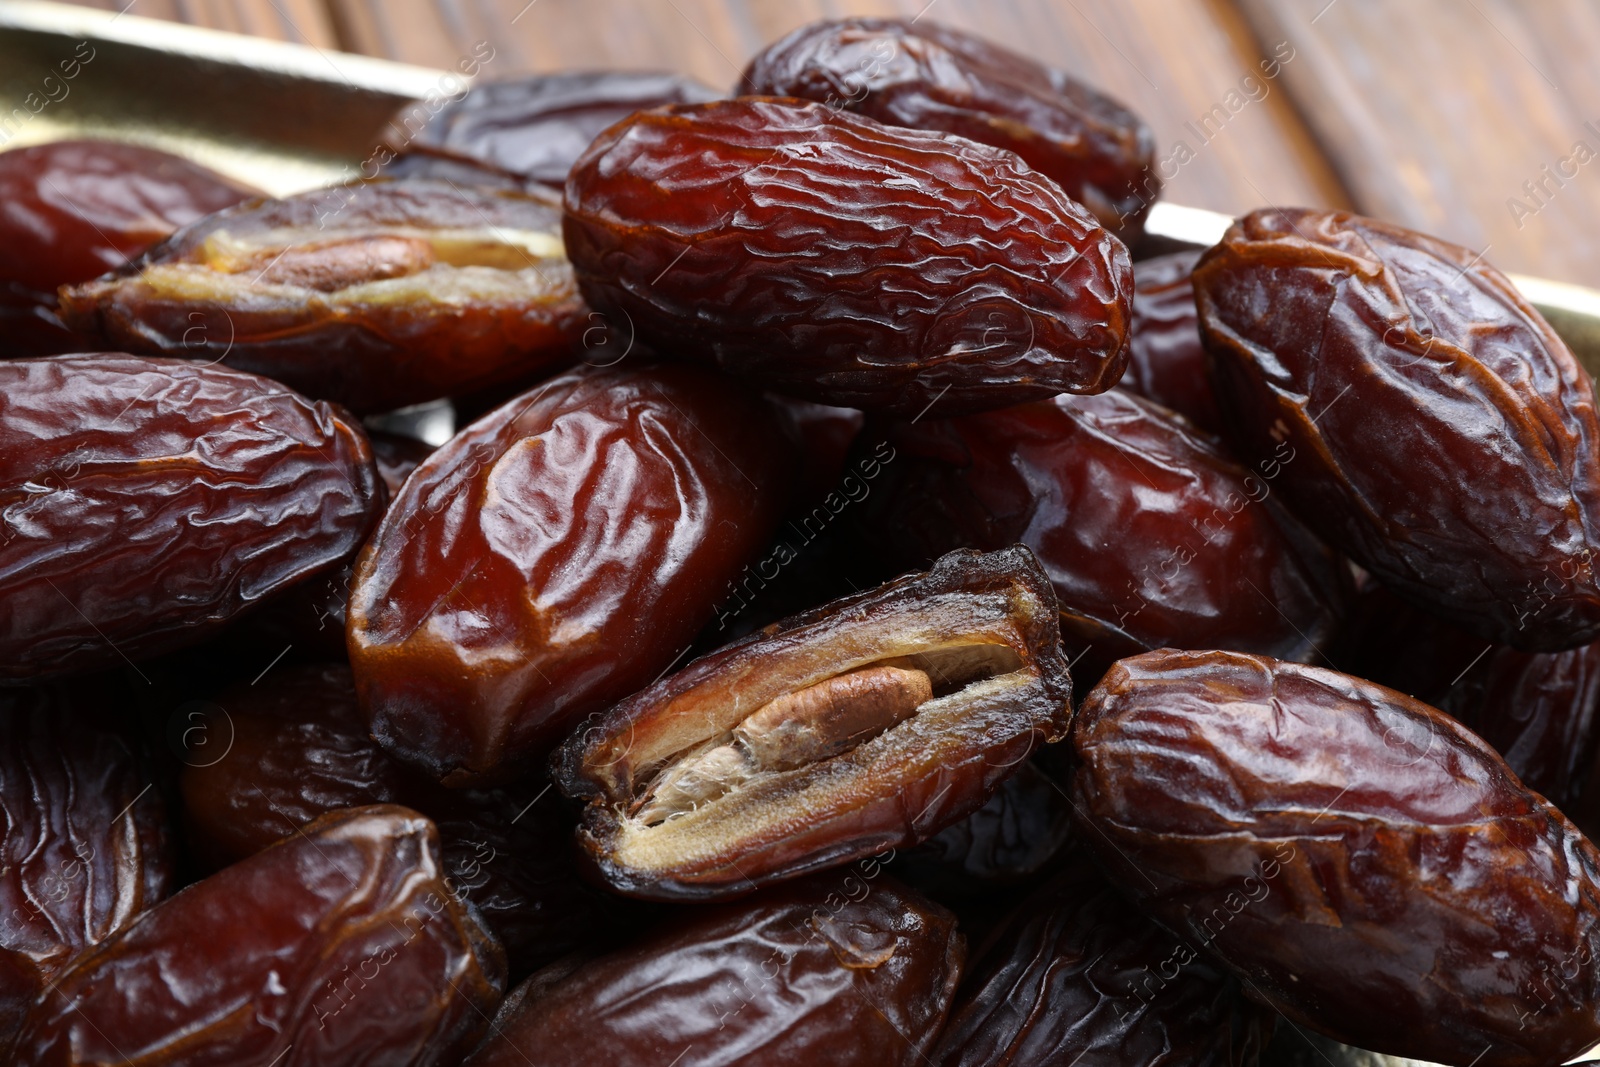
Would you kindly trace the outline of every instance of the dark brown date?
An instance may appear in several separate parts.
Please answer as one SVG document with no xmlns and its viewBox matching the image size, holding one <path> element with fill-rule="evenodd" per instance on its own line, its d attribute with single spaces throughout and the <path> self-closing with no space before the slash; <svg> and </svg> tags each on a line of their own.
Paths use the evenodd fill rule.
<svg viewBox="0 0 1600 1067">
<path fill-rule="evenodd" d="M 504 989 L 504 954 L 470 911 L 451 895 L 443 881 L 437 834 L 431 822 L 402 807 L 374 806 L 336 812 L 314 823 L 304 832 L 198 883 L 141 916 L 130 927 L 74 960 L 33 1007 L 18 1043 L 18 1067 L 75 1067 L 125 1062 L 131 1052 L 142 1067 L 344 1067 L 351 1064 L 455 1064 L 480 1036 Z"/>
<path fill-rule="evenodd" d="M 1239 219 L 1193 271 L 1196 297 L 1219 405 L 1232 441 L 1249 462 L 1260 463 L 1289 447 L 1299 459 L 1283 468 L 1282 495 L 1313 529 L 1404 597 L 1490 640 L 1539 652 L 1575 647 L 1600 637 L 1600 594 L 1594 558 L 1600 539 L 1600 433 L 1592 379 L 1535 309 L 1478 253 L 1385 223 L 1342 212 L 1264 209 Z"/>
<path fill-rule="evenodd" d="M 357 412 L 381 411 L 492 385 L 539 371 L 551 372 L 574 360 L 585 316 L 557 230 L 558 207 L 544 194 L 462 187 L 446 181 L 363 182 L 243 205 L 197 222 L 106 277 L 62 290 L 62 313 L 69 326 L 112 347 L 146 353 L 216 361 L 283 381 L 309 396 L 342 402 Z"/>
<path fill-rule="evenodd" d="M 465 429 L 412 472 L 360 560 L 350 604 L 349 646 L 362 705 L 377 740 L 401 760 L 460 783 L 539 758 L 579 719 L 629 695 L 669 666 L 708 620 L 735 574 L 766 543 L 782 510 L 790 456 L 771 408 L 714 372 L 685 366 L 637 367 L 571 372 L 520 396 Z"/>
<path fill-rule="evenodd" d="M 168 894 L 173 878 L 173 849 L 160 796 L 152 790 L 150 774 L 129 740 L 108 726 L 107 718 L 85 703 L 92 696 L 58 687 L 0 691 L 0 933 L 0 1056 L 8 1049 L 28 1005 L 44 990 L 50 978 L 76 953 L 110 937 Z"/>
<path fill-rule="evenodd" d="M 1299 1023 L 1360 1048 L 1460 1067 L 1533 1067 L 1563 1062 L 1600 1041 L 1600 854 L 1559 811 L 1523 785 L 1486 743 L 1447 715 L 1396 692 L 1346 675 L 1239 653 L 1166 651 L 1122 660 L 1083 704 L 1072 734 L 1080 766 L 1073 783 L 1075 810 L 1108 873 L 1158 921 L 1209 950 L 1241 977 L 1247 992 Z"/>
<path fill-rule="evenodd" d="M 666 356 L 709 362 L 771 389 L 822 403 L 906 413 L 980 411 L 1068 391 L 1093 393 L 1111 387 L 1125 369 L 1132 280 L 1126 249 L 1083 209 L 1013 154 L 959 138 L 893 127 L 818 105 L 762 97 L 642 112 L 604 132 L 574 167 L 566 189 L 565 241 L 585 297 L 613 326 Z"/>
<path fill-rule="evenodd" d="M 379 431 L 369 431 L 368 435 L 373 451 L 378 473 L 385 486 L 387 498 L 391 501 L 398 496 L 400 488 L 404 481 L 434 450 L 433 446 L 417 439 Z"/>
<path fill-rule="evenodd" d="M 951 914 L 883 876 L 826 874 L 734 904 L 699 910 L 624 949 L 581 964 L 557 964 L 510 995 L 489 1039 L 468 1061 L 469 1067 L 666 1064 L 678 1067 L 747 1067 L 828 1063 L 834 1067 L 912 1067 L 923 1063 L 955 992 L 966 948 Z"/>
<path fill-rule="evenodd" d="M 0 679 L 28 679 L 86 667 L 113 666 L 203 639 L 235 616 L 354 554 L 377 518 L 381 499 L 371 453 L 362 429 L 331 405 L 309 401 L 275 382 L 219 367 L 116 353 L 0 362 L 0 603 Z"/>
<path fill-rule="evenodd" d="M 91 140 L 67 140 L 0 152 L 0 322 L 7 327 L 0 341 L 0 356 L 19 357 L 82 350 L 87 344 L 64 328 L 56 314 L 58 286 L 86 281 L 117 267 L 182 226 L 259 194 L 190 161 L 159 150 L 127 143 Z"/>
<path fill-rule="evenodd" d="M 1067 869 L 1024 901 L 989 939 L 985 952 L 974 961 L 947 1026 L 929 1061 L 939 1067 L 994 1067 L 1039 1064 L 1085 1067 L 1252 1067 L 1271 1032 L 1270 1014 L 1246 1002 L 1231 976 L 1145 916 L 1099 873 L 1086 851 L 1074 847 L 1067 858 Z"/>
<path fill-rule="evenodd" d="M 1222 420 L 1211 386 L 1199 329 L 1191 273 L 1200 252 L 1181 252 L 1136 262 L 1134 269 L 1134 289 L 1130 330 L 1130 364 L 1118 385 L 1181 414 L 1209 433 L 1222 432 Z"/>
<path fill-rule="evenodd" d="M 1142 230 L 1143 218 L 1159 193 L 1160 181 L 1152 171 L 1156 141 L 1150 128 L 1121 104 L 1067 74 L 1002 46 L 925 19 L 848 18 L 821 21 L 799 28 L 760 52 L 747 68 L 739 90 L 759 94 L 807 98 L 898 126 L 949 133 L 1014 152 L 1092 212 L 1107 229 L 1128 241 Z"/>
<path fill-rule="evenodd" d="M 404 106 L 391 122 L 390 148 L 402 154 L 396 164 L 415 168 L 419 160 L 473 163 L 559 190 L 563 187 L 573 164 L 601 131 L 635 112 L 666 105 L 709 102 L 721 94 L 691 79 L 671 73 L 602 71 L 598 72 L 561 72 L 477 85 L 429 117 L 417 103 Z"/>
<path fill-rule="evenodd" d="M 556 756 L 557 782 L 568 795 L 588 799 L 578 841 L 605 881 L 624 894 L 660 899 L 718 898 L 881 851 L 918 843 L 982 806 L 1002 780 L 1018 771 L 1033 748 L 1063 737 L 1071 717 L 1070 690 L 1049 583 L 1028 551 L 1020 546 L 989 554 L 953 552 L 928 571 L 773 624 L 650 686 L 575 733 Z"/>
<path fill-rule="evenodd" d="M 1331 631 L 1343 601 L 1341 566 L 1273 497 L 1277 475 L 1298 460 L 1286 449 L 1254 473 L 1238 466 L 1209 438 L 1158 406 L 1119 389 L 1091 397 L 1062 397 L 1005 411 L 901 425 L 887 431 L 896 459 L 866 507 L 868 531 L 905 565 L 916 565 L 961 545 L 989 549 L 1021 541 L 1035 552 L 1055 587 L 1069 659 L 1078 683 L 1091 686 L 1118 657 L 1165 646 L 1234 648 L 1308 660 Z"/>
</svg>

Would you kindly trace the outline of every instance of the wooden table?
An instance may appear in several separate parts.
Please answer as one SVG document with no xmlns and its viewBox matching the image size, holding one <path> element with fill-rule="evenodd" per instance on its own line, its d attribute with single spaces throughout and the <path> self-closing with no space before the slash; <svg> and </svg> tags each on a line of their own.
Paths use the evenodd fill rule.
<svg viewBox="0 0 1600 1067">
<path fill-rule="evenodd" d="M 735 85 L 748 58 L 765 43 L 812 19 L 849 13 L 922 16 L 971 30 L 1071 71 L 1120 98 L 1150 121 L 1169 172 L 1168 200 L 1236 214 L 1262 204 L 1349 206 L 1473 246 L 1501 268 L 1600 287 L 1600 64 L 1600 7 L 1587 0 L 755 0 L 134 0 L 129 12 L 440 67 L 452 66 L 482 41 L 495 50 L 483 76 L 497 78 L 561 68 L 677 69 L 721 88 Z M 123 9 L 129 0 L 78 0 L 99 7 Z"/>
</svg>

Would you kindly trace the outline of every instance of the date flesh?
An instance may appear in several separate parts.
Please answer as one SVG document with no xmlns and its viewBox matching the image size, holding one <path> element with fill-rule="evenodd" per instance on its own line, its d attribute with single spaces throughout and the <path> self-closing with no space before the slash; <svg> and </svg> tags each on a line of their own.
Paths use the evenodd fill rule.
<svg viewBox="0 0 1600 1067">
<path fill-rule="evenodd" d="M 1002 781 L 1019 770 L 1033 748 L 1064 736 L 1071 715 L 1070 688 L 1048 582 L 1027 550 L 1017 547 L 989 554 L 951 553 L 930 570 L 785 620 L 735 642 L 645 689 L 576 732 L 554 759 L 558 783 L 569 796 L 587 799 L 578 842 L 605 882 L 623 894 L 656 899 L 715 899 L 924 839 L 982 806 Z"/>
<path fill-rule="evenodd" d="M 1086 850 L 1074 846 L 1066 860 L 1067 869 L 1027 898 L 989 939 L 987 951 L 974 960 L 948 1024 L 929 1060 L 938 1067 L 999 1067 L 1003 1065 L 1056 1064 L 1083 1067 L 1253 1067 L 1270 1033 L 1269 1014 L 1243 1000 L 1236 980 L 1144 915 L 1098 872 Z"/>
<path fill-rule="evenodd" d="M 69 326 L 112 347 L 160 355 L 211 360 L 277 379 L 310 396 L 339 402 L 361 413 L 389 410 L 560 368 L 573 360 L 586 315 L 558 234 L 559 208 L 547 195 L 459 186 L 445 181 L 369 181 L 249 204 L 198 221 L 110 275 L 62 291 L 62 314 Z"/>
<path fill-rule="evenodd" d="M 123 1062 L 129 1050 L 148 1067 L 346 1067 L 351 1064 L 451 1065 L 475 1044 L 504 988 L 504 956 L 499 946 L 444 884 L 437 832 L 428 820 L 404 808 L 382 805 L 333 812 L 297 835 L 182 891 L 66 967 L 32 1010 L 17 1046 L 18 1067 L 74 1067 Z"/>
<path fill-rule="evenodd" d="M 764 545 L 781 513 L 790 455 L 771 408 L 726 379 L 697 367 L 629 365 L 629 369 L 571 371 L 511 401 L 462 431 L 414 470 L 359 561 L 349 612 L 349 646 L 361 702 L 376 740 L 398 758 L 457 785 L 541 758 L 574 722 L 629 695 L 669 666 L 710 618 L 733 577 Z"/>
<path fill-rule="evenodd" d="M 1136 237 L 1161 185 L 1152 170 L 1156 141 L 1150 128 L 1122 105 L 1071 76 L 1000 45 L 920 17 L 915 20 L 852 18 L 819 21 L 798 29 L 761 51 L 747 67 L 739 90 L 756 94 L 806 98 L 864 115 L 890 125 L 950 133 L 1015 153 L 1093 213 L 1103 226 L 1126 241 Z"/>
<path fill-rule="evenodd" d="M 565 1065 L 673 1063 L 678 1066 L 828 1063 L 837 1067 L 911 1067 L 922 1063 L 953 997 L 966 952 L 951 914 L 883 876 L 824 874 L 733 904 L 698 910 L 624 949 L 578 964 L 555 965 L 512 993 L 494 1026 L 494 1034 L 468 1061 L 468 1067 L 561 1067 Z"/>
<path fill-rule="evenodd" d="M 1072 735 L 1080 766 L 1073 785 L 1075 812 L 1111 878 L 1168 928 L 1199 943 L 1241 977 L 1247 992 L 1303 1025 L 1360 1048 L 1460 1067 L 1532 1067 L 1563 1062 L 1600 1041 L 1600 854 L 1556 808 L 1521 784 L 1488 744 L 1442 712 L 1388 689 L 1335 672 L 1236 653 L 1164 651 L 1129 658 L 1117 664 L 1081 707 Z"/>
<path fill-rule="evenodd" d="M 331 405 L 309 401 L 275 382 L 217 366 L 120 354 L 95 354 L 0 362 L 0 603 L 0 680 L 23 680 L 85 668 L 113 666 L 203 639 L 234 617 L 353 555 L 377 519 L 381 498 L 369 445 L 360 427 Z"/>
<path fill-rule="evenodd" d="M 712 363 L 761 386 L 820 403 L 917 415 L 991 409 L 1064 392 L 1097 392 L 1110 387 L 1125 369 L 1132 280 L 1126 249 L 1087 212 L 1013 154 L 952 136 L 902 129 L 813 103 L 749 98 L 640 113 L 604 132 L 575 165 L 567 183 L 563 233 L 584 297 L 613 325 L 663 355 Z"/>
<path fill-rule="evenodd" d="M 1273 499 L 1274 476 L 1297 460 L 1285 451 L 1256 473 L 1239 467 L 1209 438 L 1153 403 L 1118 389 L 1092 397 L 1063 397 L 1003 411 L 896 426 L 886 430 L 897 459 L 867 506 L 867 530 L 901 563 L 915 566 L 959 546 L 993 549 L 1019 541 L 1035 552 L 1055 588 L 1066 651 L 1078 683 L 1091 686 L 1116 658 L 1163 646 L 1232 648 L 1308 660 L 1331 632 L 1345 599 L 1340 564 Z"/>
<path fill-rule="evenodd" d="M 1135 264 L 1130 337 L 1130 363 L 1119 386 L 1179 413 L 1209 433 L 1222 434 L 1223 423 L 1211 385 L 1200 334 L 1191 274 L 1201 252 L 1189 251 L 1142 260 Z"/>
<path fill-rule="evenodd" d="M 1600 635 L 1600 597 L 1594 546 L 1600 542 L 1600 432 L 1592 379 L 1536 310 L 1478 253 L 1386 223 L 1342 212 L 1262 209 L 1238 220 L 1193 271 L 1196 298 L 1217 397 L 1233 442 L 1247 461 L 1258 464 L 1286 446 L 1299 458 L 1283 468 L 1282 496 L 1313 529 L 1400 595 L 1491 641 L 1535 651 L 1555 651 L 1588 643 Z"/>
</svg>

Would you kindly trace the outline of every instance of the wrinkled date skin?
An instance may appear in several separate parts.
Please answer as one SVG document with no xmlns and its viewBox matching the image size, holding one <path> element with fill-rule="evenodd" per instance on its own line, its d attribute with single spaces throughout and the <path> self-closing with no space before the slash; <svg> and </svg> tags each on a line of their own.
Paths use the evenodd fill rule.
<svg viewBox="0 0 1600 1067">
<path fill-rule="evenodd" d="M 219 367 L 117 353 L 0 362 L 0 603 L 0 681 L 29 679 L 80 668 L 112 666 L 200 640 L 245 610 L 355 553 L 378 517 L 382 499 L 370 449 L 361 427 L 329 404 L 311 402 L 273 381 Z"/>
<path fill-rule="evenodd" d="M 259 194 L 192 162 L 159 150 L 120 142 L 89 140 L 67 140 L 0 152 L 0 321 L 7 328 L 0 340 L 0 356 L 20 357 L 81 350 L 86 343 L 66 330 L 57 315 L 57 287 L 87 281 L 124 263 L 184 225 Z"/>
<path fill-rule="evenodd" d="M 32 1010 L 18 1043 L 18 1067 L 73 1067 L 119 1063 L 132 1051 L 141 1067 L 327 1067 L 455 1064 L 480 1036 L 504 989 L 504 954 L 470 911 L 451 895 L 443 880 L 437 834 L 431 822 L 404 807 L 376 806 L 333 812 L 299 834 L 180 892 L 68 966 Z"/>
<path fill-rule="evenodd" d="M 789 1067 L 825 1063 L 839 1067 L 909 1067 L 922 1063 L 953 998 L 966 950 L 951 914 L 885 877 L 823 875 L 739 903 L 695 911 L 629 947 L 578 965 L 555 965 L 549 975 L 536 975 L 509 997 L 489 1040 L 468 1062 L 468 1067 L 576 1067 L 600 1063 L 625 1067 L 673 1063 L 677 1067 Z"/>
<path fill-rule="evenodd" d="M 1031 167 L 1054 181 L 1074 200 L 1086 206 L 1107 229 L 1127 241 L 1141 232 L 1145 214 L 1159 193 L 1160 182 L 1152 171 L 1156 141 L 1150 127 L 1120 104 L 1071 76 L 1001 46 L 928 20 L 853 18 L 817 22 L 792 32 L 757 55 L 746 70 L 741 92 L 805 98 L 858 113 L 891 125 L 950 133 L 1016 153 Z"/>
<path fill-rule="evenodd" d="M 1274 475 L 1295 459 L 1287 451 L 1255 473 L 1242 468 L 1222 453 L 1215 442 L 1158 406 L 1119 389 L 1092 397 L 1063 397 L 1001 412 L 899 425 L 887 431 L 897 459 L 887 467 L 883 487 L 867 501 L 866 522 L 889 552 L 911 566 L 962 545 L 988 549 L 1020 541 L 1035 552 L 1055 587 L 1069 659 L 1079 682 L 1091 686 L 1118 657 L 1162 646 L 1236 648 L 1296 659 L 1309 658 L 1331 630 L 1343 603 L 1342 572 L 1333 557 L 1273 500 Z"/>
<path fill-rule="evenodd" d="M 457 101 L 447 104 L 412 136 L 410 129 L 418 104 L 406 105 L 394 120 L 408 135 L 391 135 L 390 146 L 402 154 L 398 162 L 415 168 L 422 159 L 479 164 L 560 191 L 572 166 L 601 132 L 637 111 L 668 105 L 710 102 L 721 94 L 691 79 L 671 73 L 619 71 L 553 73 L 476 85 Z"/>
<path fill-rule="evenodd" d="M 924 840 L 982 806 L 1003 780 L 1019 771 L 1033 748 L 1063 737 L 1071 719 L 1070 688 L 1048 582 L 1027 550 L 1019 546 L 989 554 L 953 552 L 928 571 L 775 623 L 652 685 L 576 732 L 556 755 L 557 782 L 568 795 L 587 799 L 578 842 L 605 881 L 624 894 L 657 899 L 712 899 Z"/>
<path fill-rule="evenodd" d="M 555 369 L 572 362 L 586 318 L 558 232 L 559 209 L 547 195 L 466 187 L 443 181 L 368 181 L 251 203 L 192 224 L 110 275 L 62 291 L 62 314 L 70 327 L 111 347 L 152 354 L 211 360 L 274 378 L 310 396 L 339 402 L 360 413 L 388 410 Z"/>
<path fill-rule="evenodd" d="M 1055 185 L 1010 153 L 955 137 L 893 127 L 818 105 L 762 97 L 642 112 L 606 131 L 576 164 L 566 186 L 565 241 L 584 296 L 612 324 L 663 355 L 710 362 L 768 388 L 825 404 L 915 414 L 993 409 L 1066 391 L 1097 392 L 1112 386 L 1125 369 L 1132 280 L 1126 249 Z"/>
<path fill-rule="evenodd" d="M 1600 637 L 1600 596 L 1594 556 L 1600 541 L 1600 433 L 1592 381 L 1560 338 L 1505 277 L 1464 248 L 1346 212 L 1264 209 L 1238 220 L 1192 275 L 1217 398 L 1234 444 L 1250 462 L 1261 462 L 1285 446 L 1295 451 L 1280 483 L 1285 498 L 1315 530 L 1399 594 L 1490 640 L 1539 652 L 1575 647 Z"/>
<path fill-rule="evenodd" d="M 106 939 L 167 895 L 173 882 L 173 849 L 159 795 L 149 789 L 151 778 L 131 744 L 82 703 L 85 697 L 58 687 L 0 691 L 0 1055 L 7 1049 L 29 1003 L 43 991 L 51 976 L 77 952 Z"/>
<path fill-rule="evenodd" d="M 1074 809 L 1108 873 L 1159 922 L 1208 949 L 1242 977 L 1247 991 L 1299 1023 L 1358 1047 L 1458 1067 L 1532 1067 L 1563 1062 L 1600 1040 L 1600 853 L 1548 802 L 1522 785 L 1487 744 L 1444 713 L 1383 687 L 1335 672 L 1236 653 L 1162 650 L 1117 664 L 1081 707 L 1072 738 L 1081 765 L 1073 781 Z"/>
<path fill-rule="evenodd" d="M 1201 252 L 1189 251 L 1142 260 L 1135 264 L 1130 337 L 1130 363 L 1119 386 L 1178 412 L 1209 433 L 1222 434 L 1223 423 L 1212 389 L 1198 325 L 1198 316 L 1190 274 Z"/>
<path fill-rule="evenodd" d="M 524 974 L 599 937 L 617 916 L 616 897 L 602 897 L 579 880 L 570 841 L 571 826 L 552 799 L 541 799 L 542 784 L 514 790 L 447 790 L 393 761 L 367 734 L 349 668 L 341 665 L 279 667 L 265 678 L 218 695 L 192 724 L 199 729 L 180 779 L 191 852 L 213 871 L 254 854 L 335 809 L 378 803 L 400 803 L 425 813 L 438 824 L 445 875 L 452 890 L 473 904 L 505 947 L 514 973 Z"/>
<path fill-rule="evenodd" d="M 733 576 L 765 544 L 782 512 L 791 456 L 771 408 L 727 379 L 696 367 L 629 365 L 628 369 L 574 371 L 520 396 L 471 425 L 422 463 L 409 477 L 359 562 L 349 610 L 349 650 L 364 710 L 376 739 L 399 758 L 458 785 L 540 757 L 578 720 L 636 691 L 670 665 L 712 615 Z"/>
<path fill-rule="evenodd" d="M 985 953 L 974 961 L 948 1024 L 929 1060 L 938 1067 L 1001 1067 L 1007 1065 L 1044 1064 L 1084 1067 L 1252 1067 L 1270 1032 L 1269 1014 L 1243 1000 L 1235 980 L 1188 945 L 1149 920 L 1099 873 L 1086 851 L 1076 846 L 1067 855 L 1066 870 L 1026 899 L 990 938 Z"/>
</svg>

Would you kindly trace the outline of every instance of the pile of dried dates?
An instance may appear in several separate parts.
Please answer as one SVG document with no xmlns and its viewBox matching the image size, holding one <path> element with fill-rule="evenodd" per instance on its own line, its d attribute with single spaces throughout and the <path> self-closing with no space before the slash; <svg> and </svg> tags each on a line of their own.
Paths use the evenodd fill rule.
<svg viewBox="0 0 1600 1067">
<path fill-rule="evenodd" d="M 258 1067 L 839 1065 L 843 1067 L 1242 1067 L 1353 1062 L 1351 1049 L 1454 1067 L 1555 1067 L 1600 1044 L 1600 754 L 1600 421 L 1590 374 L 1507 279 L 1470 250 L 1349 212 L 1271 208 L 1241 217 L 1213 249 L 1147 256 L 1153 135 L 1135 115 L 1067 75 L 933 22 L 848 19 L 806 26 L 756 56 L 732 98 L 673 75 L 562 74 L 472 89 L 386 155 L 381 177 L 276 200 L 154 149 L 80 140 L 0 153 L 0 1060 L 30 1067 Z M 459 431 L 438 447 L 394 431 L 415 404 L 455 413 Z"/>
</svg>

